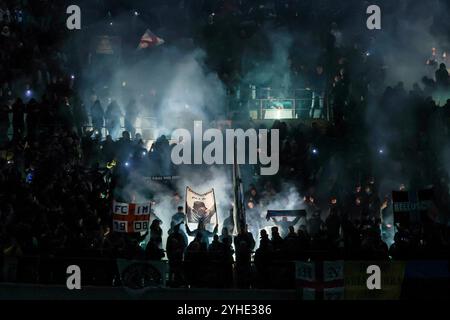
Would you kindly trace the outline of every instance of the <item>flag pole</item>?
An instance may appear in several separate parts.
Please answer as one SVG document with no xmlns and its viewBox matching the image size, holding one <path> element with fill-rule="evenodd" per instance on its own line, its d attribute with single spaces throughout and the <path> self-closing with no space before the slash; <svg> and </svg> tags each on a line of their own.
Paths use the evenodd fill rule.
<svg viewBox="0 0 450 320">
<path fill-rule="evenodd" d="M 188 186 L 186 186 L 185 191 L 185 204 L 184 208 L 185 214 L 185 226 L 189 226 L 186 224 L 188 223 L 187 214 L 187 196 Z"/>
<path fill-rule="evenodd" d="M 233 231 L 233 236 L 237 236 L 239 227 L 238 210 L 237 188 L 236 165 L 236 159 L 237 161 L 236 152 L 236 142 L 234 138 L 233 145 L 233 164 L 232 171 L 233 191 L 233 222 L 234 226 Z"/>
<path fill-rule="evenodd" d="M 213 187 L 212 189 L 214 201 L 214 207 L 216 218 L 216 225 L 220 224 L 219 223 L 219 218 L 217 210 L 215 195 L 215 192 Z"/>
<path fill-rule="evenodd" d="M 236 138 L 234 139 L 233 156 L 233 183 L 234 203 L 233 214 L 234 226 L 233 235 L 237 235 L 241 229 L 243 223 L 245 226 L 245 213 L 243 203 L 243 197 L 242 182 L 240 176 L 239 164 L 237 162 L 237 155 Z"/>
</svg>

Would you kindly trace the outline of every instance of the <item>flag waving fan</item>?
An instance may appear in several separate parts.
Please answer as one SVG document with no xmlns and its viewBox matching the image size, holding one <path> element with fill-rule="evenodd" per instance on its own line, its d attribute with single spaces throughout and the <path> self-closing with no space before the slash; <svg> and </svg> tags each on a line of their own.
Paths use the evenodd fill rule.
<svg viewBox="0 0 450 320">
<path fill-rule="evenodd" d="M 205 224 L 211 224 L 216 225 L 218 222 L 217 217 L 216 204 L 214 192 L 214 189 L 212 189 L 206 193 L 202 194 L 196 192 L 187 186 L 186 191 L 186 215 L 188 223 L 195 223 L 202 222 Z"/>
<path fill-rule="evenodd" d="M 138 47 L 138 49 L 142 49 L 154 47 L 158 46 L 164 43 L 165 41 L 161 38 L 157 36 L 148 29 L 147 29 L 141 38 Z"/>
</svg>

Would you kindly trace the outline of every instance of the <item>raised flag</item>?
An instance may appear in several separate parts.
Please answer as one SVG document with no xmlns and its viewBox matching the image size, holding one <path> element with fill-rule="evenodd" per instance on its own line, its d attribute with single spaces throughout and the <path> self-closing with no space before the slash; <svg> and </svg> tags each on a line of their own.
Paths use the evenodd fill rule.
<svg viewBox="0 0 450 320">
<path fill-rule="evenodd" d="M 218 223 L 214 190 L 214 189 L 202 194 L 193 191 L 190 187 L 186 187 L 186 204 L 185 206 L 187 222 L 190 223 L 195 223 L 202 222 L 205 224 L 211 224 L 215 225 Z"/>
<path fill-rule="evenodd" d="M 141 38 L 138 47 L 138 49 L 143 49 L 157 46 L 162 45 L 165 41 L 161 38 L 157 36 L 148 29 L 147 29 Z"/>
<path fill-rule="evenodd" d="M 129 233 L 140 232 L 144 232 L 148 230 L 149 226 L 151 211 L 151 203 L 149 202 L 139 204 L 131 203 L 124 203 L 113 201 L 113 231 L 118 232 Z"/>
</svg>

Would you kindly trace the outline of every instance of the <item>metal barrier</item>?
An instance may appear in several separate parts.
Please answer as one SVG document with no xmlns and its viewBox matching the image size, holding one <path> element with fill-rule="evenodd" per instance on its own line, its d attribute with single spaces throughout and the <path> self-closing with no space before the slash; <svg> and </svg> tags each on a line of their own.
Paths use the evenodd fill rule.
<svg viewBox="0 0 450 320">
<path fill-rule="evenodd" d="M 167 260 L 157 260 L 153 262 L 169 264 L 170 268 L 163 276 L 170 286 L 176 278 L 181 276 L 182 282 L 194 287 L 233 287 L 237 288 L 248 287 L 286 288 L 293 287 L 294 265 L 292 260 L 274 260 L 262 270 L 259 264 L 252 259 L 248 262 L 242 263 L 230 260 L 229 263 L 219 260 L 206 253 L 203 259 L 186 259 L 177 264 Z M 120 286 L 124 285 L 122 278 L 123 274 L 118 265 L 118 261 L 127 260 L 124 256 L 112 257 L 104 251 L 101 257 L 101 251 L 94 251 L 85 254 L 93 257 L 57 256 L 40 256 L 4 257 L 0 264 L 0 283 L 24 283 L 65 285 L 67 276 L 66 271 L 68 266 L 76 265 L 81 268 L 83 285 L 106 286 Z M 152 263 L 153 261 L 143 258 L 137 259 L 129 257 L 128 261 L 138 261 Z M 274 275 L 269 280 L 263 276 L 267 271 L 271 274 L 278 273 L 279 277 Z M 316 256 L 313 252 L 307 256 Z M 147 276 L 134 274 L 138 276 L 146 277 Z M 176 272 L 178 276 L 173 277 Z"/>
<path fill-rule="evenodd" d="M 254 120 L 270 120 L 293 119 L 301 119 L 305 120 L 314 119 L 320 119 L 330 121 L 331 115 L 329 108 L 329 104 L 325 92 L 317 92 L 309 88 L 289 89 L 265 88 L 257 88 L 253 86 L 249 95 L 246 105 L 249 113 L 248 116 Z"/>
<path fill-rule="evenodd" d="M 386 300 L 409 299 L 450 299 L 449 287 L 450 283 L 448 260 L 411 260 L 407 261 L 377 260 L 351 260 L 316 258 L 262 261 L 227 262 L 209 258 L 182 262 L 178 265 L 172 263 L 170 273 L 156 274 L 156 278 L 164 277 L 171 280 L 167 285 L 155 285 L 155 268 L 151 266 L 162 261 L 127 260 L 131 268 L 120 270 L 119 259 L 111 258 L 35 257 L 8 258 L 3 261 L 0 288 L 7 286 L 18 294 L 23 293 L 19 290 L 25 282 L 31 288 L 57 288 L 59 294 L 72 291 L 66 289 L 67 276 L 66 272 L 68 265 L 78 265 L 81 270 L 81 288 L 95 288 L 112 289 L 125 288 L 125 292 L 132 295 L 141 294 L 141 289 L 148 288 L 153 289 L 156 296 L 171 288 L 188 288 L 184 293 L 188 295 L 192 289 L 194 293 L 198 288 L 220 290 L 252 289 L 263 290 L 296 290 L 296 297 L 300 299 L 309 299 L 324 293 L 323 287 L 331 289 L 327 294 L 339 295 L 336 299 L 356 300 L 379 299 Z M 383 290 L 367 290 L 367 267 L 374 264 L 381 267 Z M 182 273 L 182 279 L 176 284 L 170 274 L 176 272 Z M 29 298 L 41 298 L 34 290 L 28 294 Z M 316 265 L 322 269 L 323 273 L 315 274 Z M 3 298 L 12 298 L 7 292 L 3 292 Z M 167 293 L 166 298 L 172 298 L 171 294 Z M 78 292 L 83 294 L 84 290 Z"/>
<path fill-rule="evenodd" d="M 145 135 L 145 140 L 152 140 L 157 138 L 153 136 L 153 132 L 157 129 L 157 120 L 155 117 L 145 116 L 143 117 L 139 117 L 134 125 L 136 133 L 140 133 L 144 138 Z M 88 115 L 90 125 L 82 125 L 83 129 L 91 130 L 94 129 L 92 124 L 92 120 L 91 115 Z M 121 132 L 126 130 L 125 121 L 125 117 L 120 117 L 120 130 Z M 101 133 L 104 138 L 109 132 L 105 123 L 101 128 L 102 132 Z"/>
<path fill-rule="evenodd" d="M 157 120 L 155 117 L 145 116 L 143 117 L 139 117 L 134 125 L 136 132 L 146 136 L 146 140 L 154 140 L 153 133 L 156 128 L 157 130 Z M 9 139 L 12 139 L 13 135 L 12 116 L 12 112 L 10 112 L 9 118 L 9 125 L 7 134 Z M 87 114 L 89 124 L 83 124 L 81 127 L 85 130 L 91 130 L 94 128 L 92 124 L 92 118 L 90 114 Z M 120 116 L 120 130 L 125 132 L 125 118 Z M 101 128 L 101 133 L 104 138 L 108 133 L 105 123 Z M 43 127 L 49 128 L 50 127 L 57 127 L 61 124 L 45 124 Z M 27 121 L 26 120 L 27 115 L 25 115 L 23 120 Z M 26 127 L 24 129 L 26 132 Z"/>
</svg>

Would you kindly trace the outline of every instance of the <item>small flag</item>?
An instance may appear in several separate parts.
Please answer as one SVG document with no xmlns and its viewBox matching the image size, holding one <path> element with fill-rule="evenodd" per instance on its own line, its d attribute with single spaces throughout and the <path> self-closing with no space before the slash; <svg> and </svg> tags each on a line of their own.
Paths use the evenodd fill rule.
<svg viewBox="0 0 450 320">
<path fill-rule="evenodd" d="M 163 39 L 157 36 L 148 29 L 147 29 L 141 38 L 139 45 L 138 44 L 138 49 L 143 49 L 147 48 L 154 47 L 161 45 L 165 42 Z"/>
</svg>

